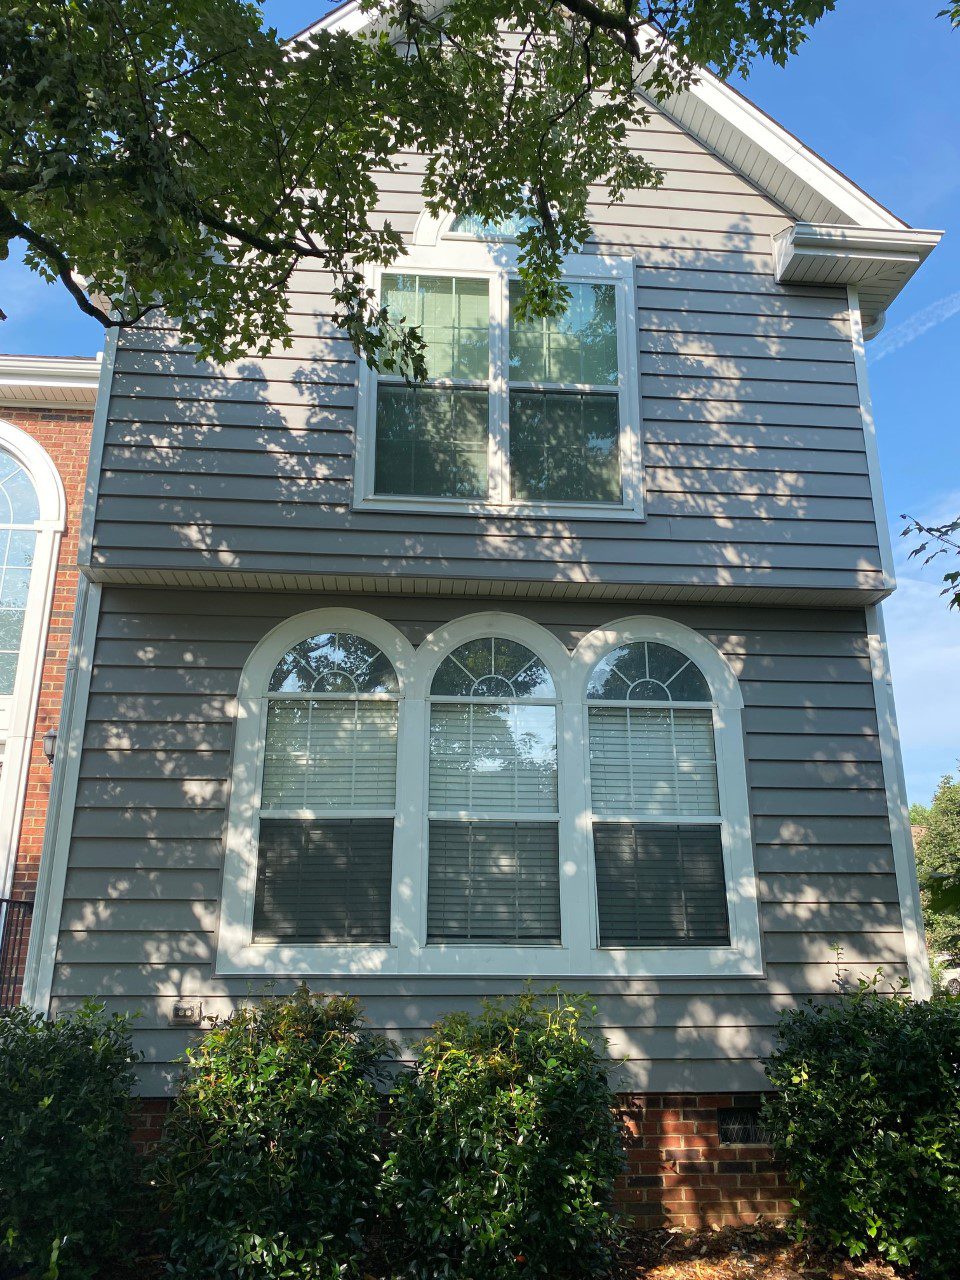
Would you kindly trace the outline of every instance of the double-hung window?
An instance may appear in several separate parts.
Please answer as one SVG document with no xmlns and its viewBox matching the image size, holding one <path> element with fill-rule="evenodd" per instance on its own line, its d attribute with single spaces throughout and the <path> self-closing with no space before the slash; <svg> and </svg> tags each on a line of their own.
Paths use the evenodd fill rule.
<svg viewBox="0 0 960 1280">
<path fill-rule="evenodd" d="M 439 665 L 431 687 L 429 742 L 429 863 L 427 943 L 560 943 L 559 824 L 556 692 L 544 663 L 521 643 L 498 637 L 482 637 L 460 646 Z"/>
<path fill-rule="evenodd" d="M 642 640 L 613 649 L 593 669 L 587 688 L 592 819 L 600 946 L 723 945 L 729 937 L 712 695 L 704 676 L 692 660 L 668 645 Z"/>
<path fill-rule="evenodd" d="M 563 313 L 551 318 L 522 318 L 523 284 L 515 270 L 516 246 L 459 240 L 428 250 L 414 247 L 400 269 L 379 275 L 379 297 L 394 324 L 417 327 L 425 341 L 426 380 L 412 385 L 398 374 L 362 368 L 355 495 L 356 505 L 482 514 L 549 515 L 583 518 L 637 518 L 642 514 L 639 449 L 639 393 L 637 383 L 632 260 L 583 255 L 568 261 L 564 283 L 570 296 Z"/>
<path fill-rule="evenodd" d="M 265 714 L 258 859 L 252 942 L 379 943 L 389 942 L 398 724 L 397 677 L 387 657 L 369 641 L 352 634 L 322 633 L 299 642 L 282 657 L 270 678 Z"/>
</svg>

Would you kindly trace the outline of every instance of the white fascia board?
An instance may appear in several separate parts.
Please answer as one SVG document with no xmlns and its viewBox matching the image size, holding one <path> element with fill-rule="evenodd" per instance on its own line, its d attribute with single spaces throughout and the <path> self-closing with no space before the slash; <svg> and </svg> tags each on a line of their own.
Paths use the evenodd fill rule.
<svg viewBox="0 0 960 1280">
<path fill-rule="evenodd" d="M 703 71 L 696 82 L 675 100 L 679 117 L 683 122 L 683 97 L 687 96 L 718 116 L 737 134 L 752 143 L 858 225 L 904 229 L 907 225 L 789 132 L 739 92 L 708 72 Z M 720 146 L 719 153 L 722 157 L 726 148 Z"/>
</svg>

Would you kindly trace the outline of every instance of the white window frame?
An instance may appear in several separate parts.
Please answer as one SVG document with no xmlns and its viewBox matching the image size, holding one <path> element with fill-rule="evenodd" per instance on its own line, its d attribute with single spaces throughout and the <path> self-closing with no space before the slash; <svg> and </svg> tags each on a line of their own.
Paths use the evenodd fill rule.
<svg viewBox="0 0 960 1280">
<path fill-rule="evenodd" d="M 466 498 L 376 494 L 375 489 L 376 418 L 378 375 L 364 360 L 359 363 L 357 423 L 353 496 L 354 509 L 447 513 L 564 519 L 639 520 L 645 519 L 641 436 L 642 416 L 639 378 L 634 257 L 585 252 L 566 257 L 563 278 L 570 283 L 611 283 L 616 287 L 621 493 L 621 503 L 562 501 L 536 502 L 514 499 L 509 494 L 509 381 L 508 377 L 509 281 L 518 277 L 518 245 L 510 238 L 500 237 L 483 240 L 445 230 L 452 221 L 452 214 L 441 223 L 422 217 L 406 255 L 386 270 L 372 266 L 366 273 L 367 284 L 379 299 L 383 275 L 403 273 L 484 278 L 490 281 L 490 367 L 489 371 L 488 498 Z M 431 380 L 432 387 L 449 385 L 445 380 Z M 574 384 L 560 384 L 564 390 L 576 391 Z"/>
<path fill-rule="evenodd" d="M 572 653 L 553 635 L 534 621 L 505 612 L 482 612 L 459 618 L 426 637 L 416 650 L 395 627 L 381 619 L 354 609 L 322 609 L 288 619 L 260 641 L 245 665 L 239 689 L 233 783 L 229 802 L 216 969 L 222 975 L 357 975 L 362 974 L 527 976 L 595 978 L 763 976 L 759 914 L 749 811 L 739 682 L 726 660 L 706 638 L 671 619 L 631 617 L 589 633 Z M 338 630 L 354 632 L 379 647 L 393 663 L 398 677 L 398 758 L 390 944 L 255 944 L 251 942 L 258 847 L 258 823 L 267 687 L 273 668 L 287 650 L 309 635 Z M 429 744 L 430 691 L 435 671 L 446 656 L 468 640 L 496 635 L 526 645 L 544 662 L 554 682 L 557 708 L 561 943 L 554 944 L 427 943 Z M 677 649 L 695 662 L 711 687 L 730 936 L 729 946 L 673 946 L 600 949 L 593 858 L 586 686 L 594 666 L 610 650 L 635 640 L 653 640 Z"/>
</svg>

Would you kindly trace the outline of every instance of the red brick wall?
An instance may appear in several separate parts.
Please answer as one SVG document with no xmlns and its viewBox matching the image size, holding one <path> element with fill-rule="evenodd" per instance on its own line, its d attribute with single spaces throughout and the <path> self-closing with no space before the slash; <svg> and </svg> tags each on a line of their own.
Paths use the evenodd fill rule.
<svg viewBox="0 0 960 1280">
<path fill-rule="evenodd" d="M 13 883 L 14 898 L 33 899 L 41 854 L 52 769 L 43 753 L 42 740 L 46 730 L 58 726 L 67 658 L 76 596 L 78 536 L 92 424 L 92 410 L 66 407 L 61 411 L 0 405 L 0 417 L 25 431 L 47 451 L 60 475 L 66 495 L 67 521 L 61 542 L 47 640 L 42 669 L 42 678 Z"/>
<path fill-rule="evenodd" d="M 718 1130 L 718 1108 L 759 1106 L 759 1094 L 665 1095 L 620 1094 L 618 1098 L 625 1136 L 626 1168 L 616 1187 L 617 1206 L 626 1219 L 641 1229 L 668 1226 L 695 1229 L 705 1226 L 750 1223 L 761 1217 L 784 1217 L 792 1213 L 791 1193 L 782 1170 L 767 1146 L 720 1146 Z M 135 1109 L 133 1140 L 138 1153 L 147 1156 L 159 1140 L 170 1103 L 168 1099 L 140 1098 Z"/>
<path fill-rule="evenodd" d="M 622 1211 L 639 1226 L 677 1226 L 686 1228 L 754 1222 L 757 1218 L 786 1216 L 792 1211 L 789 1186 L 769 1147 L 760 1145 L 736 1146 L 720 1145 L 717 1112 L 722 1108 L 759 1106 L 760 1095 L 728 1094 L 697 1095 L 693 1094 L 647 1095 L 619 1095 L 626 1136 L 627 1168 L 619 1180 L 618 1198 Z"/>
</svg>

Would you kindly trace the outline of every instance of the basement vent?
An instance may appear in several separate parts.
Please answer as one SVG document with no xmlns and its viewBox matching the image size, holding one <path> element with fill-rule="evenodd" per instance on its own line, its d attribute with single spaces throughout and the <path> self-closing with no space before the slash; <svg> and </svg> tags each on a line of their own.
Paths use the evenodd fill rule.
<svg viewBox="0 0 960 1280">
<path fill-rule="evenodd" d="M 719 1140 L 721 1145 L 767 1145 L 768 1139 L 763 1127 L 760 1109 L 755 1107 L 731 1107 L 717 1109 L 718 1120 Z"/>
</svg>

